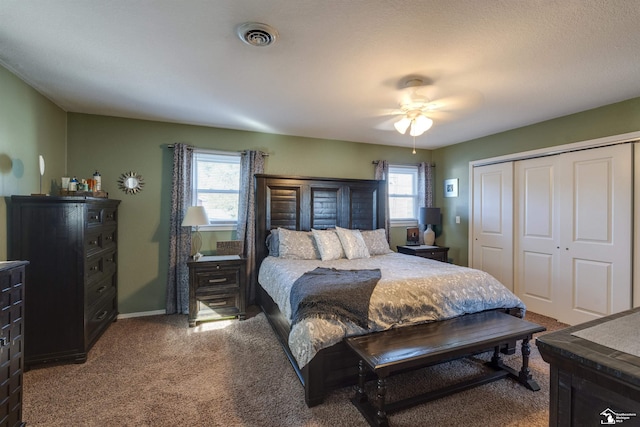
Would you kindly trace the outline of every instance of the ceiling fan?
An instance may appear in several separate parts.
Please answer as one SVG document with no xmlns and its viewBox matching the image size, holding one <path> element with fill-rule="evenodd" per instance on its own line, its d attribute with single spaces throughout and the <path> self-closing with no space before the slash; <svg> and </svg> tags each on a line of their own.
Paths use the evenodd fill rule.
<svg viewBox="0 0 640 427">
<path fill-rule="evenodd" d="M 470 93 L 464 94 L 460 93 L 441 97 L 436 96 L 444 91 L 437 89 L 428 78 L 417 76 L 409 76 L 402 80 L 399 85 L 401 95 L 399 101 L 399 108 L 385 111 L 384 115 L 393 116 L 380 127 L 391 131 L 394 127 L 401 134 L 409 133 L 412 137 L 420 136 L 431 128 L 435 122 L 447 121 L 451 119 L 453 110 L 466 109 L 471 107 L 480 99 Z"/>
</svg>

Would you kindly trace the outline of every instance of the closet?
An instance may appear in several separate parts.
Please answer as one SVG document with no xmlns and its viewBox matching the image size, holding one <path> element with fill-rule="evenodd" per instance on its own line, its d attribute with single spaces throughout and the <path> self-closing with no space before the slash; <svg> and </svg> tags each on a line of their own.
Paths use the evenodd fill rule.
<svg viewBox="0 0 640 427">
<path fill-rule="evenodd" d="M 631 308 L 632 300 L 633 193 L 633 144 L 619 144 L 533 158 L 527 158 L 479 167 L 478 173 L 487 174 L 493 169 L 500 170 L 513 167 L 513 182 L 502 185 L 503 191 L 508 193 L 510 184 L 513 189 L 512 212 L 499 220 L 507 228 L 513 223 L 513 260 L 513 290 L 527 305 L 528 310 L 555 318 L 564 323 L 576 324 Z M 477 180 L 474 167 L 473 232 L 473 267 L 484 269 L 478 261 L 477 248 L 490 246 L 491 242 L 483 234 L 482 217 L 477 218 L 477 204 L 487 203 L 483 197 L 476 197 L 477 186 L 483 186 L 483 179 Z"/>
</svg>

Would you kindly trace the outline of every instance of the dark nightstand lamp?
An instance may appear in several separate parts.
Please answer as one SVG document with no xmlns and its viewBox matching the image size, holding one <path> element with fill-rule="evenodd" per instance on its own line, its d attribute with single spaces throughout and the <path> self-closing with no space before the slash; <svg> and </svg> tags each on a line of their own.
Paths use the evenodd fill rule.
<svg viewBox="0 0 640 427">
<path fill-rule="evenodd" d="M 419 223 L 422 225 L 426 225 L 426 228 L 424 232 L 424 245 L 434 245 L 435 241 L 435 233 L 431 227 L 433 225 L 440 225 L 440 208 L 429 208 L 421 207 L 420 212 Z"/>
</svg>

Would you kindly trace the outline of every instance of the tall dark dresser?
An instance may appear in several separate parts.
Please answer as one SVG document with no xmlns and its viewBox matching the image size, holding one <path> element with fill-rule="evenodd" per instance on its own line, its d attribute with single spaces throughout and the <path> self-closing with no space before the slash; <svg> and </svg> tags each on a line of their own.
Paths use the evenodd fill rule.
<svg viewBox="0 0 640 427">
<path fill-rule="evenodd" d="M 117 315 L 117 208 L 120 201 L 103 198 L 81 197 L 12 196 L 8 202 L 9 238 L 8 252 L 10 259 L 22 259 L 31 262 L 26 268 L 26 280 L 29 285 L 25 293 L 25 371 L 33 364 L 54 361 L 72 361 L 79 363 L 86 361 L 89 350 Z"/>
<path fill-rule="evenodd" d="M 24 314 L 25 267 L 29 263 L 25 261 L 0 262 L 0 426 L 23 426 L 22 417 L 23 372 Z"/>
</svg>

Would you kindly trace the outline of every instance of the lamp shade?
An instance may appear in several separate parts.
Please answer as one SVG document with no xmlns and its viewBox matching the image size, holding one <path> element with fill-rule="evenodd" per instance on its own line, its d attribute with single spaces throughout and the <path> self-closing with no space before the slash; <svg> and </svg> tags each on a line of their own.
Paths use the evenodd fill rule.
<svg viewBox="0 0 640 427">
<path fill-rule="evenodd" d="M 419 223 L 425 225 L 425 224 L 436 225 L 440 225 L 440 208 L 429 208 L 421 207 L 420 210 Z"/>
<path fill-rule="evenodd" d="M 189 206 L 182 223 L 181 226 L 200 226 L 209 224 L 208 216 L 203 206 Z"/>
<path fill-rule="evenodd" d="M 411 120 L 406 116 L 399 120 L 398 122 L 394 123 L 394 126 L 399 133 L 404 134 L 405 134 L 407 130 L 411 124 Z"/>
<path fill-rule="evenodd" d="M 410 132 L 410 136 L 419 136 L 431 128 L 434 122 L 429 118 L 421 114 L 413 119 Z"/>
</svg>

